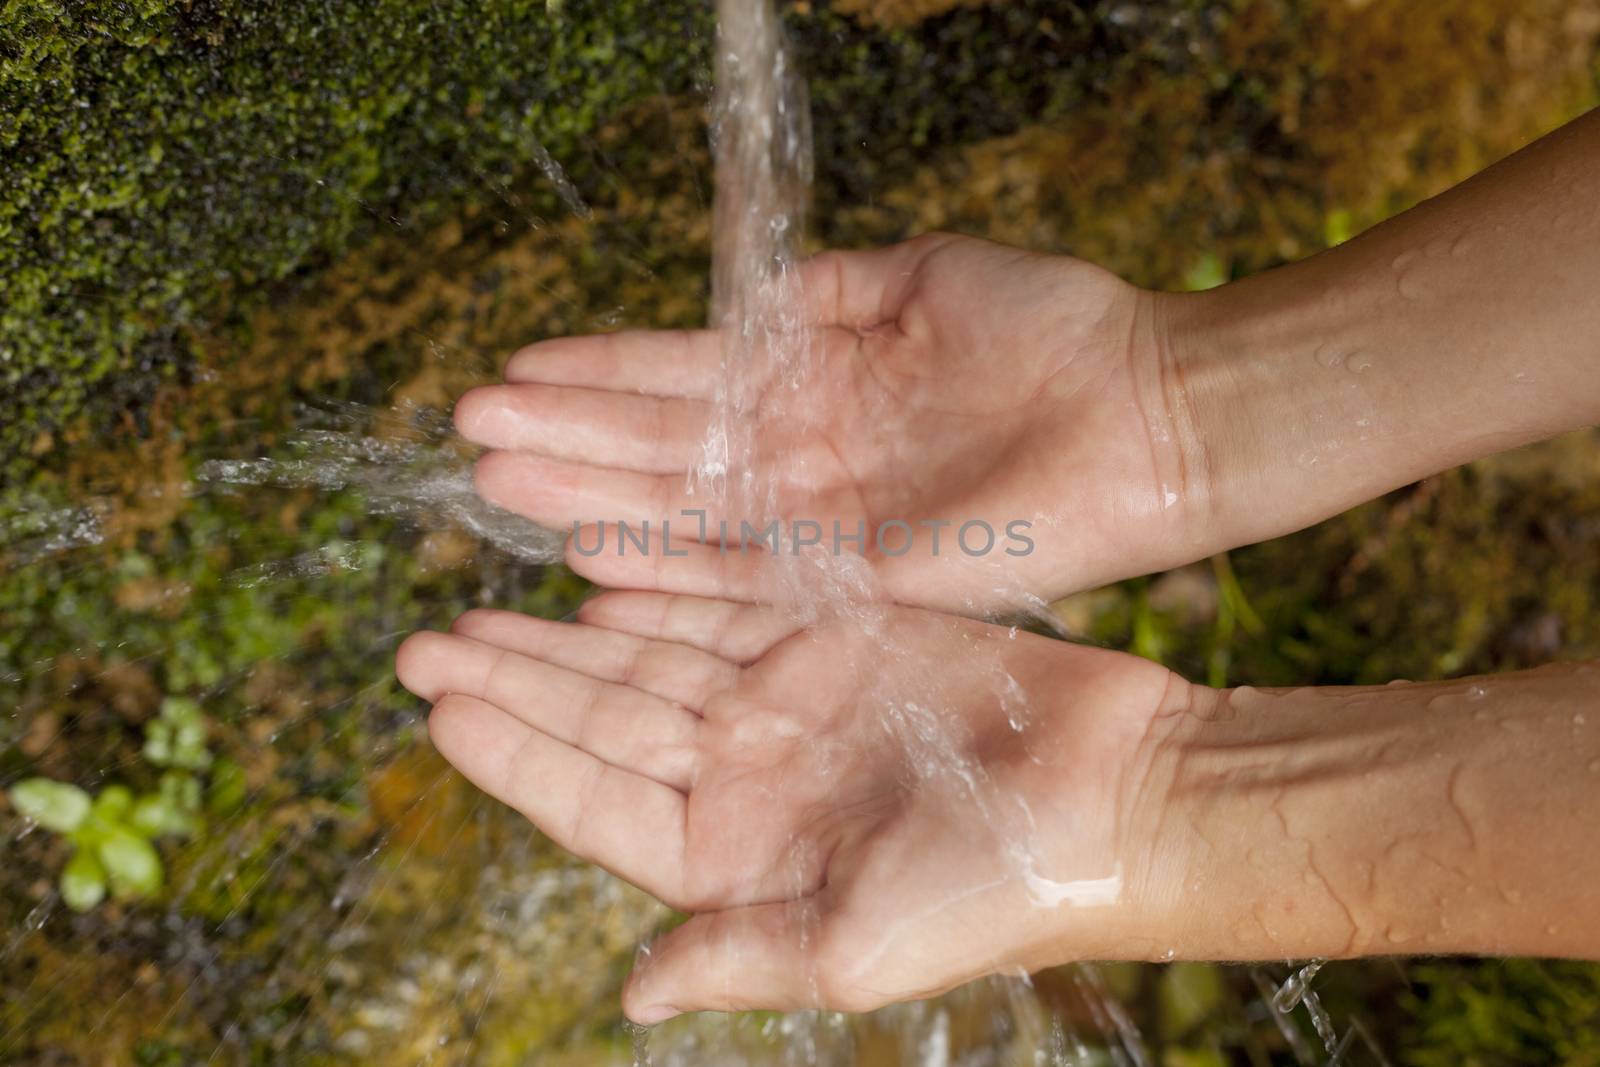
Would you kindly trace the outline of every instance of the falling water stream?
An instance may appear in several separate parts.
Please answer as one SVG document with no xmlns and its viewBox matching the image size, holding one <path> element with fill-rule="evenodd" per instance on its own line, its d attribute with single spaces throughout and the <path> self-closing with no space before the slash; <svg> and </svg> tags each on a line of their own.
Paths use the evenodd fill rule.
<svg viewBox="0 0 1600 1067">
<path fill-rule="evenodd" d="M 475 1062 L 480 1034 L 520 1015 L 550 1015 L 547 1032 L 567 1036 L 614 1015 L 618 968 L 664 921 L 659 906 L 595 869 L 555 853 L 517 817 L 478 795 L 427 755 L 417 708 L 395 697 L 386 674 L 395 639 L 418 621 L 381 588 L 418 542 L 410 531 L 467 536 L 494 549 L 465 583 L 439 577 L 457 601 L 528 602 L 527 575 L 559 558 L 563 538 L 482 502 L 472 490 L 470 454 L 426 407 L 319 403 L 265 454 L 218 454 L 171 492 L 255 501 L 263 494 L 338 494 L 393 526 L 393 545 L 347 538 L 337 522 L 313 544 L 255 560 L 242 550 L 200 619 L 181 614 L 197 590 L 129 563 L 128 597 L 147 596 L 160 626 L 81 650 L 77 666 L 11 649 L 19 692 L 47 693 L 70 671 L 101 708 L 63 717 L 27 701 L 0 741 L 103 797 L 138 757 L 108 744 L 106 765 L 87 768 L 49 759 L 58 742 L 119 714 L 143 731 L 184 729 L 181 701 L 133 695 L 122 664 L 182 656 L 185 626 L 225 630 L 252 644 L 249 664 L 187 662 L 182 680 L 197 699 L 231 709 L 221 732 L 246 761 L 197 754 L 189 773 L 220 795 L 225 763 L 238 785 L 207 813 L 206 835 L 167 845 L 167 908 L 135 900 L 74 914 L 51 879 L 67 851 L 43 829 L 6 815 L 0 853 L 26 849 L 34 896 L 0 938 L 9 1014 L 0 1017 L 0 1060 L 39 1030 L 104 1034 L 105 1048 L 142 1039 L 123 1005 L 138 1005 L 146 1024 L 215 1035 L 212 1059 L 233 1063 L 252 1047 L 318 1048 L 328 1062 Z M 795 517 L 780 488 L 804 477 L 772 442 L 773 425 L 805 424 L 816 343 L 800 263 L 810 168 L 809 103 L 770 0 L 720 0 L 711 138 L 715 161 L 711 321 L 723 334 L 722 370 L 712 419 L 689 487 L 711 506 L 759 525 Z M 936 675 L 900 632 L 859 556 L 779 551 L 768 561 L 764 599 L 802 625 L 845 625 L 858 635 L 837 671 L 872 678 L 856 737 L 894 747 L 901 787 L 943 803 L 961 837 L 985 843 L 999 883 L 1022 886 L 1029 908 L 1094 907 L 1120 892 L 1119 868 L 1051 870 L 1041 860 L 1031 812 L 990 778 L 951 707 L 958 694 L 986 694 L 1026 752 L 1036 716 L 996 644 Z M 995 977 L 935 999 L 884 1009 L 863 1021 L 835 1013 L 686 1017 L 620 1038 L 605 1058 L 664 1066 L 805 1065 L 1155 1064 L 1127 1008 L 1124 971 L 1084 964 L 1037 983 L 1024 976 Z M 1358 1031 L 1337 1028 L 1311 988 L 1319 963 L 1299 969 L 1277 966 L 1252 1009 L 1261 1024 L 1281 1027 L 1296 1063 L 1347 1062 Z M 107 537 L 94 507 L 33 505 L 0 519 L 9 566 L 70 577 L 75 553 Z M 319 677 L 317 652 L 292 645 L 306 627 L 329 649 L 347 639 L 371 655 L 371 679 L 355 686 Z M 529 155 L 578 219 L 593 215 L 577 188 L 541 145 Z M 249 546 L 245 532 L 221 527 L 165 549 L 178 557 Z M 265 959 L 250 955 L 250 922 L 298 925 Z M 275 779 L 286 763 L 308 790 L 291 805 Z M 1320 1057 L 1289 1017 L 1303 1007 L 1327 1053 Z M 336 687 L 340 697 L 314 713 L 307 687 Z M 330 873 L 315 858 L 344 849 L 356 858 Z M 357 608 L 353 583 L 377 606 L 371 618 L 346 617 Z M 101 950 L 147 964 L 99 969 Z M 377 736 L 376 750 L 346 751 L 345 739 Z M 792 877 L 801 890 L 808 858 L 797 848 Z M 4 765 L 0 787 L 17 784 L 17 765 Z"/>
</svg>

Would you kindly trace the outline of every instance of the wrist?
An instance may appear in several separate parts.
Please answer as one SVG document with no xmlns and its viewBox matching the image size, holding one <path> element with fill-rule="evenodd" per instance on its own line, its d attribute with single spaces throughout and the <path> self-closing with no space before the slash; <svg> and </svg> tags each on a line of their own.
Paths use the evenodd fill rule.
<svg viewBox="0 0 1600 1067">
<path fill-rule="evenodd" d="M 1173 442 L 1168 465 L 1183 472 L 1187 516 L 1203 530 L 1205 554 L 1295 531 L 1448 465 L 1453 458 L 1438 454 L 1439 436 L 1419 430 L 1416 389 L 1400 359 L 1380 360 L 1366 324 L 1354 311 L 1361 299 L 1343 290 L 1347 272 L 1341 264 L 1319 257 L 1201 293 L 1153 294 L 1153 335 L 1160 341 L 1160 397 L 1152 406 L 1161 417 L 1151 436 Z"/>
<path fill-rule="evenodd" d="M 1558 667 L 1518 676 L 1401 687 L 1207 692 L 1177 733 L 1167 800 L 1168 907 L 1161 917 L 1179 956 L 1213 959 L 1344 957 L 1393 953 L 1496 953 L 1592 956 L 1600 946 L 1584 917 L 1600 913 L 1590 828 L 1600 809 L 1595 796 L 1600 745 L 1581 708 L 1593 716 L 1600 676 Z"/>
</svg>

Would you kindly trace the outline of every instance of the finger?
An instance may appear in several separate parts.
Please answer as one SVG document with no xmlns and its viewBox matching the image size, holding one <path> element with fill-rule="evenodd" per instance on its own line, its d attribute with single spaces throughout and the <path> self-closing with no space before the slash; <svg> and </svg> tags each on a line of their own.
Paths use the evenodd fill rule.
<svg viewBox="0 0 1600 1067">
<path fill-rule="evenodd" d="M 458 617 L 450 626 L 453 633 L 605 681 L 630 686 L 698 712 L 710 695 L 727 689 L 737 682 L 740 672 L 736 665 L 701 648 L 624 632 L 621 628 L 558 622 L 505 611 L 476 608 Z"/>
<path fill-rule="evenodd" d="M 539 731 L 493 705 L 468 695 L 450 695 L 436 703 L 428 719 L 429 734 L 440 754 L 484 791 L 518 810 L 560 846 L 600 866 L 669 904 L 682 898 L 686 798 L 682 794 L 658 782 L 611 765 Z"/>
<path fill-rule="evenodd" d="M 933 250 L 957 238 L 942 234 L 928 234 L 886 248 L 857 251 L 828 250 L 800 264 L 799 276 L 808 316 L 814 323 L 861 329 L 894 319 L 910 284 L 915 266 Z"/>
<path fill-rule="evenodd" d="M 697 460 L 710 413 L 709 405 L 703 401 L 534 384 L 515 384 L 475 388 L 458 399 L 454 414 L 456 428 L 467 440 L 491 448 L 536 452 L 559 459 L 656 474 L 683 473 Z"/>
<path fill-rule="evenodd" d="M 685 474 L 649 474 L 568 462 L 526 452 L 491 451 L 478 458 L 474 474 L 476 489 L 483 499 L 549 528 L 562 529 L 575 523 L 626 522 L 636 526 L 648 520 L 655 526 L 666 520 L 678 537 L 698 534 L 699 519 L 685 510 L 704 511 L 712 529 L 721 516 L 709 501 L 691 495 Z"/>
<path fill-rule="evenodd" d="M 631 687 L 611 683 L 460 636 L 423 631 L 408 638 L 397 652 L 397 673 L 404 687 L 433 704 L 452 694 L 467 695 L 492 704 L 532 727 L 617 767 L 648 776 L 677 789 L 687 789 L 694 778 L 699 718 L 686 708 Z"/>
<path fill-rule="evenodd" d="M 771 556 L 754 546 L 726 549 L 674 536 L 665 539 L 658 529 L 624 528 L 616 524 L 605 523 L 580 527 L 567 541 L 566 560 L 573 571 L 595 583 L 611 588 L 644 590 L 750 602 L 765 599 L 762 592 L 776 593 L 761 563 Z"/>
<path fill-rule="evenodd" d="M 714 395 L 721 368 L 721 334 L 713 330 L 661 330 L 657 331 L 627 331 L 589 336 L 556 338 L 528 346 L 512 356 L 504 369 L 507 383 L 533 383 L 706 400 Z"/>
<path fill-rule="evenodd" d="M 704 913 L 656 940 L 623 989 L 623 1011 L 633 1022 L 649 1025 L 688 1011 L 791 1010 L 828 1006 L 813 963 L 815 904 L 808 899 Z"/>
<path fill-rule="evenodd" d="M 630 590 L 607 590 L 587 599 L 577 610 L 578 619 L 590 625 L 694 647 L 727 661 L 745 666 L 754 662 L 783 640 L 797 632 L 798 626 L 779 611 L 751 604 L 680 595 Z"/>
</svg>

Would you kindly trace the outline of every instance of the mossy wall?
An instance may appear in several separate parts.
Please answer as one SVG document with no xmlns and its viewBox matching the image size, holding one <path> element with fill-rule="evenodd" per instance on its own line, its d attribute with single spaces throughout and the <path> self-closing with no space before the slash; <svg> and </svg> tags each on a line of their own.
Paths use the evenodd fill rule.
<svg viewBox="0 0 1600 1067">
<path fill-rule="evenodd" d="M 138 429 L 153 384 L 192 365 L 191 331 L 244 308 L 271 283 L 321 262 L 376 228 L 426 226 L 440 207 L 489 198 L 544 148 L 586 188 L 600 187 L 627 158 L 597 159 L 585 142 L 601 123 L 640 99 L 704 92 L 709 82 L 710 4 L 704 0 L 613 0 L 548 4 L 541 0 L 332 0 L 314 5 L 277 0 L 19 1 L 0 3 L 0 385 L 8 416 L 0 426 L 0 477 L 19 478 L 29 455 L 48 453 L 80 414 Z M 824 8 L 791 8 L 803 61 L 815 79 L 821 187 L 849 197 L 883 173 L 902 173 L 924 146 L 993 135 L 1062 109 L 1104 63 L 1095 2 L 965 11 L 916 29 L 874 30 Z"/>
<path fill-rule="evenodd" d="M 51 432 L 92 404 L 97 415 L 114 418 L 145 399 L 154 380 L 185 367 L 189 329 L 225 303 L 338 250 L 377 221 L 423 218 L 434 203 L 459 201 L 461 184 L 487 185 L 529 160 L 539 144 L 567 159 L 600 116 L 645 93 L 688 86 L 704 59 L 709 24 L 704 4 L 614 0 L 552 14 L 541 0 L 499 0 L 491 3 L 339 0 L 318 4 L 248 0 L 90 0 L 81 3 L 11 2 L 0 5 L 0 349 L 0 382 L 9 416 L 0 427 L 0 452 L 45 450 Z"/>
<path fill-rule="evenodd" d="M 313 268 L 380 228 L 424 228 L 448 209 L 495 198 L 544 146 L 584 190 L 606 192 L 642 160 L 624 144 L 603 155 L 592 150 L 591 135 L 642 100 L 703 95 L 709 86 L 710 0 L 330 0 L 314 5 L 278 0 L 6 0 L 0 3 L 0 293 L 0 484 L 17 481 L 56 445 L 114 426 L 140 431 L 153 385 L 193 366 L 193 334 L 242 315 L 279 280 Z M 843 0 L 781 4 L 813 88 L 821 233 L 848 238 L 852 228 L 831 220 L 902 181 L 931 153 L 1072 115 L 1074 122 L 1020 147 L 1055 155 L 1046 193 L 1082 215 L 1161 235 L 1174 260 L 1214 251 L 1219 227 L 1246 233 L 1260 254 L 1226 257 L 1242 270 L 1307 253 L 1329 210 L 1348 212 L 1357 228 L 1485 162 L 1572 106 L 1599 27 L 1594 2 L 1467 0 L 1421 18 L 1408 4 L 1283 0 L 957 3 L 947 0 Z M 981 227 L 1012 207 L 999 195 L 974 212 L 961 205 L 906 222 Z M 1079 249 L 1156 282 L 1173 277 L 1098 241 Z"/>
</svg>

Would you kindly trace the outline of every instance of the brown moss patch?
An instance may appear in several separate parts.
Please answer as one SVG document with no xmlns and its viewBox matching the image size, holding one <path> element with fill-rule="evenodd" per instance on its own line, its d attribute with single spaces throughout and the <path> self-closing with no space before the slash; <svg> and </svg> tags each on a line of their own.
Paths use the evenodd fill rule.
<svg viewBox="0 0 1600 1067">
<path fill-rule="evenodd" d="M 1004 0 L 836 0 L 832 9 L 856 18 L 865 25 L 906 26 L 961 8 L 974 8 Z"/>
<path fill-rule="evenodd" d="M 1066 118 L 934 159 L 914 180 L 849 214 L 862 234 L 949 228 L 1041 249 L 1072 251 L 1146 285 L 1179 286 L 1200 257 L 1214 256 L 1238 275 L 1315 252 L 1342 226 L 1356 232 L 1459 181 L 1593 104 L 1600 5 L 1591 0 L 1469 0 L 1425 13 L 1400 0 L 1298 4 L 1280 0 L 1255 0 L 1205 13 L 1213 26 L 1191 31 L 1191 62 L 1176 70 L 1145 63 L 1129 69 Z M 1137 7 L 1130 7 L 1128 32 L 1157 32 L 1161 27 L 1140 27 Z"/>
</svg>

